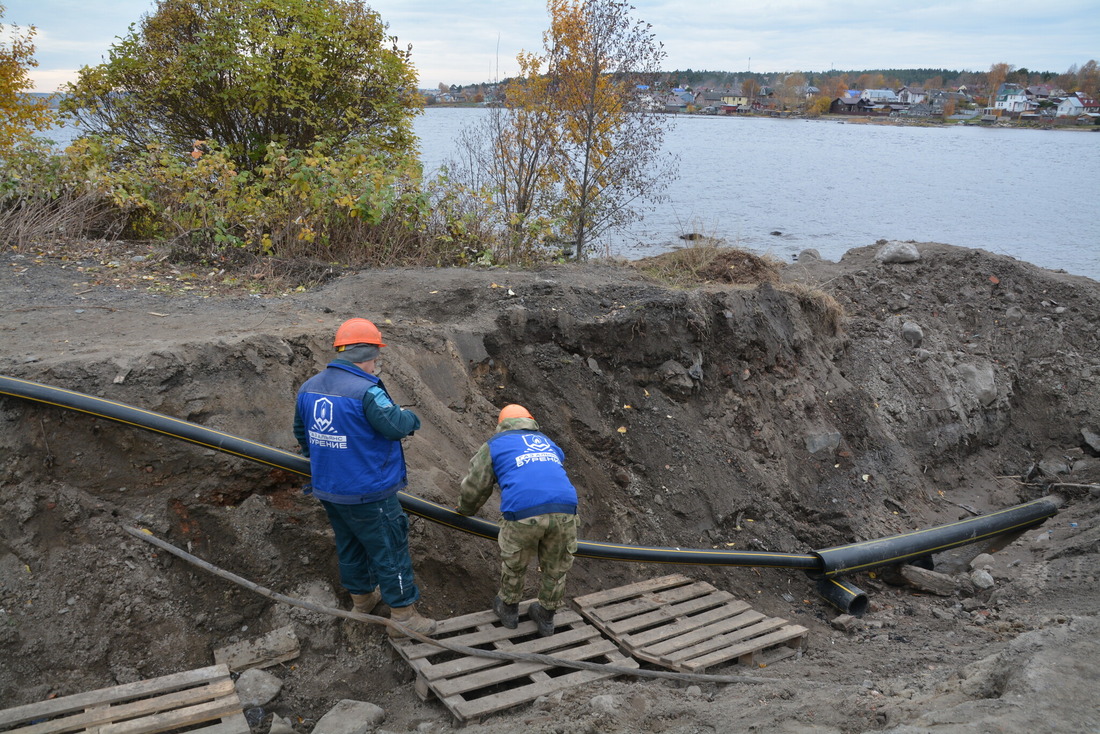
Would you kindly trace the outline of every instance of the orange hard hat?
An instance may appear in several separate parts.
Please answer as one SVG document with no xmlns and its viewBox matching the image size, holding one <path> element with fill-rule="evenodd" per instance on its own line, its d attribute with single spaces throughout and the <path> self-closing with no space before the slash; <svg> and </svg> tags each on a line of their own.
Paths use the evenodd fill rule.
<svg viewBox="0 0 1100 734">
<path fill-rule="evenodd" d="M 371 344 L 381 347 L 388 346 L 382 342 L 382 336 L 380 330 L 369 320 L 362 318 L 353 318 L 346 321 L 337 329 L 334 341 L 334 346 L 339 352 L 349 345 L 362 344 Z"/>
<path fill-rule="evenodd" d="M 533 420 L 533 417 L 525 407 L 517 404 L 511 404 L 504 407 L 500 412 L 498 420 L 498 424 L 509 418 L 525 418 Z"/>
</svg>

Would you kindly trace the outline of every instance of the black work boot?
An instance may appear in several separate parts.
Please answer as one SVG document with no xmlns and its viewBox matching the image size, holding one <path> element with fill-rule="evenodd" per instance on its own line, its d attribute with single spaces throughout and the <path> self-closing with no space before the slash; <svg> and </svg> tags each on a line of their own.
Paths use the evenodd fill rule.
<svg viewBox="0 0 1100 734">
<path fill-rule="evenodd" d="M 555 612 L 544 608 L 539 602 L 536 601 L 531 603 L 528 612 L 529 617 L 536 622 L 538 633 L 541 637 L 547 637 L 552 635 L 555 629 L 554 618 Z"/>
<path fill-rule="evenodd" d="M 518 603 L 507 604 L 502 601 L 498 594 L 492 601 L 492 609 L 499 618 L 503 626 L 509 629 L 515 629 L 518 624 Z"/>
</svg>

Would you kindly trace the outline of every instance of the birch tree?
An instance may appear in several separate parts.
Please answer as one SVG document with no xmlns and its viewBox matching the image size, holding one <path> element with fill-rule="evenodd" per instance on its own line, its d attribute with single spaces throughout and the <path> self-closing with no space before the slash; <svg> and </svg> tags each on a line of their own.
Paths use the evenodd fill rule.
<svg viewBox="0 0 1100 734">
<path fill-rule="evenodd" d="M 654 86 L 665 54 L 648 24 L 631 17 L 632 6 L 620 0 L 548 0 L 551 27 L 544 35 L 547 70 L 560 133 L 556 153 L 560 162 L 561 196 L 559 207 L 563 239 L 572 244 L 576 258 L 583 259 L 592 240 L 610 228 L 625 224 L 637 213 L 635 206 L 644 198 L 655 198 L 671 171 L 661 164 L 661 148 L 669 117 L 658 114 Z"/>
<path fill-rule="evenodd" d="M 458 137 L 458 156 L 448 162 L 451 175 L 472 194 L 487 200 L 502 232 L 504 252 L 500 253 L 506 260 L 526 259 L 551 230 L 559 180 L 558 169 L 555 160 L 559 137 L 555 106 L 552 100 L 549 79 L 543 72 L 541 56 L 521 51 L 517 58 L 521 74 L 504 85 L 502 106 L 490 108 L 482 121 L 463 130 Z"/>
<path fill-rule="evenodd" d="M 550 27 L 544 34 L 542 52 L 522 52 L 517 58 L 521 74 L 505 86 L 502 107 L 490 110 L 484 121 L 463 133 L 459 146 L 459 159 L 449 166 L 454 177 L 488 199 L 501 218 L 510 257 L 541 244 L 552 245 L 564 254 L 583 260 L 597 236 L 638 216 L 641 202 L 658 200 L 662 185 L 671 174 L 661 149 L 669 118 L 659 113 L 656 84 L 664 54 L 647 24 L 631 19 L 632 6 L 620 0 L 548 0 Z"/>
</svg>

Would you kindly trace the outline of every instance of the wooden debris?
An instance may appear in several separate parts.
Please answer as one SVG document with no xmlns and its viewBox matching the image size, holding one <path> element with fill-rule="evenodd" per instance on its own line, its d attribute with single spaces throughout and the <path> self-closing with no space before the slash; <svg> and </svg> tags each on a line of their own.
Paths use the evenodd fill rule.
<svg viewBox="0 0 1100 734">
<path fill-rule="evenodd" d="M 945 574 L 906 564 L 902 564 L 897 569 L 900 575 L 911 585 L 923 591 L 941 596 L 952 596 L 959 588 L 959 582 L 955 577 Z"/>
<path fill-rule="evenodd" d="M 667 576 L 580 597 L 574 599 L 582 614 L 634 657 L 679 671 L 702 672 L 712 666 L 732 660 L 747 665 L 764 665 L 798 654 L 808 629 L 779 618 L 770 618 L 751 609 L 748 604 L 704 582 L 698 582 L 680 574 Z"/>
<path fill-rule="evenodd" d="M 406 638 L 390 640 L 394 647 L 417 673 L 416 690 L 423 700 L 436 696 L 460 722 L 468 722 L 492 713 L 523 704 L 554 692 L 612 677 L 613 673 L 551 666 L 537 662 L 503 660 L 466 655 Z M 433 638 L 464 646 L 521 653 L 538 653 L 568 660 L 579 660 L 636 669 L 637 662 L 621 654 L 614 645 L 576 613 L 567 609 L 557 610 L 555 634 L 539 638 L 534 622 L 525 617 L 528 601 L 520 604 L 520 623 L 515 630 L 504 628 L 492 611 L 485 611 L 440 621 Z"/>
<path fill-rule="evenodd" d="M 16 707 L 0 711 L 0 731 L 22 734 L 55 734 L 84 731 L 99 734 L 153 734 L 182 731 L 201 734 L 249 734 L 250 730 L 227 665 L 217 665 L 209 667 Z"/>
<path fill-rule="evenodd" d="M 226 664 L 232 672 L 239 672 L 252 668 L 266 668 L 298 657 L 300 653 L 300 645 L 292 626 L 288 625 L 270 632 L 254 640 L 244 641 L 214 650 L 214 662 Z"/>
</svg>

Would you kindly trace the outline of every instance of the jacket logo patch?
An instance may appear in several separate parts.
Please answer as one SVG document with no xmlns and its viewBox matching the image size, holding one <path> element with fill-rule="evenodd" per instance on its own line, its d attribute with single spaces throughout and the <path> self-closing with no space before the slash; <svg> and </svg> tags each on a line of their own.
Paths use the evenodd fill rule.
<svg viewBox="0 0 1100 734">
<path fill-rule="evenodd" d="M 313 428 L 320 431 L 330 431 L 332 428 L 334 409 L 332 402 L 326 398 L 321 398 L 314 403 L 313 410 Z"/>
<path fill-rule="evenodd" d="M 561 460 L 552 450 L 552 445 L 545 437 L 534 434 L 525 434 L 521 437 L 527 447 L 524 452 L 515 458 L 516 466 L 520 467 L 533 462 L 551 462 L 561 465 Z"/>
<path fill-rule="evenodd" d="M 528 448 L 527 451 L 545 451 L 549 450 L 551 445 L 548 440 L 541 436 L 532 434 L 526 434 L 522 436 L 524 442 Z"/>
<path fill-rule="evenodd" d="M 348 441 L 347 436 L 337 434 L 334 425 L 334 405 L 328 398 L 319 398 L 313 406 L 312 424 L 307 433 L 311 448 L 348 449 Z"/>
</svg>

